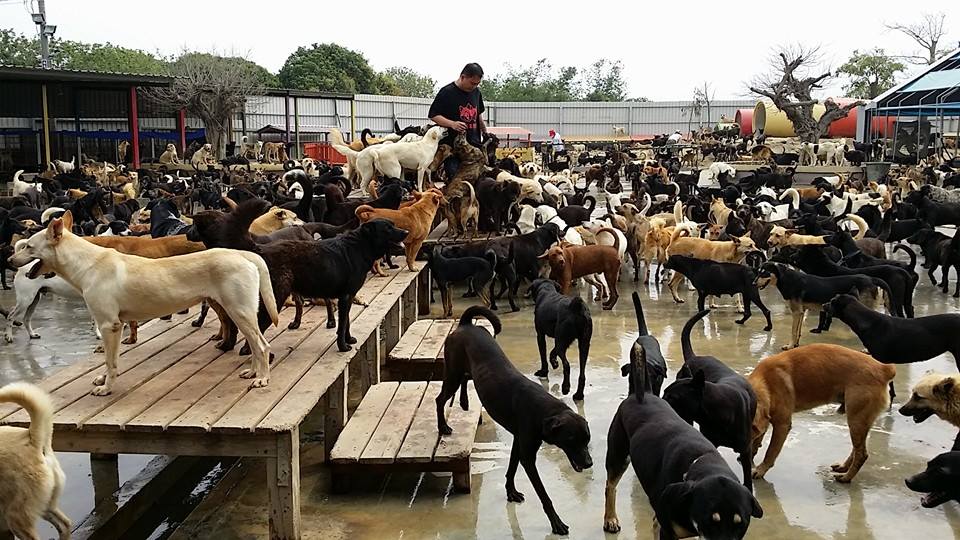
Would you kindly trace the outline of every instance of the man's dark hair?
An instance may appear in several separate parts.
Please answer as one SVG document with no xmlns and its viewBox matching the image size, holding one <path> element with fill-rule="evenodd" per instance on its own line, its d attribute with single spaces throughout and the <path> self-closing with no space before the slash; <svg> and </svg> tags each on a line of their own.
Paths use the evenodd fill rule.
<svg viewBox="0 0 960 540">
<path fill-rule="evenodd" d="M 482 67 L 477 63 L 473 62 L 465 65 L 461 73 L 462 76 L 471 77 L 483 77 L 484 73 Z"/>
</svg>

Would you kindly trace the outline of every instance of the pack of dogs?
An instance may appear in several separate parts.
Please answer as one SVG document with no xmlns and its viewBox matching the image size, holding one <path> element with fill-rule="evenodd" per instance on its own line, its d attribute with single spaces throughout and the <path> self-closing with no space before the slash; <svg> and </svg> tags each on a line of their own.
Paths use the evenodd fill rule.
<svg viewBox="0 0 960 540">
<path fill-rule="evenodd" d="M 30 320 L 44 293 L 83 299 L 103 341 L 107 371 L 93 382 L 93 395 L 109 395 L 119 376 L 116 365 L 125 326 L 131 329 L 123 343 L 135 343 L 137 323 L 203 305 L 196 327 L 211 307 L 221 321 L 215 347 L 232 351 L 242 334 L 251 366 L 240 374 L 254 389 L 270 385 L 270 347 L 263 335 L 289 300 L 297 311 L 290 328 L 298 327 L 304 301 L 324 302 L 339 351 L 351 350 L 350 310 L 365 280 L 402 255 L 408 271 L 425 258 L 441 297 L 443 317 L 454 317 L 453 284 L 483 303 L 466 309 L 445 343 L 442 389 L 436 399 L 438 432 L 450 436 L 444 408 L 456 400 L 467 409 L 466 382 L 472 378 L 486 413 L 513 436 L 505 487 L 508 502 L 524 502 L 513 478 L 522 464 L 555 534 L 570 534 L 540 479 L 535 458 L 543 443 L 560 447 L 576 473 L 592 467 L 590 427 L 582 416 L 514 366 L 492 335 L 472 322 L 480 316 L 501 332 L 497 303 L 505 296 L 513 312 L 531 298 L 540 364 L 533 377 L 545 378 L 562 366 L 562 394 L 582 403 L 594 326 L 590 303 L 614 310 L 625 265 L 632 265 L 633 282 L 668 281 L 673 301 L 681 304 L 684 279 L 697 295 L 697 311 L 681 332 L 682 367 L 671 382 L 660 344 L 648 329 L 639 294 L 632 295 L 639 333 L 621 370 L 628 391 L 608 426 L 603 531 L 620 531 L 615 491 L 630 463 L 653 509 L 658 538 L 743 538 L 752 520 L 764 516 L 752 486 L 776 463 L 796 412 L 838 401 L 845 410 L 852 443 L 851 455 L 831 467 L 838 482 L 851 482 L 867 460 L 867 436 L 877 417 L 892 404 L 895 365 L 925 361 L 949 351 L 960 364 L 960 314 L 914 316 L 918 246 L 930 279 L 948 293 L 948 268 L 959 271 L 955 296 L 960 295 L 960 243 L 941 228 L 960 224 L 960 181 L 950 167 L 900 167 L 882 182 L 867 182 L 841 174 L 818 178 L 808 186 L 794 185 L 795 164 L 861 162 L 874 150 L 829 142 L 775 152 L 764 144 L 741 145 L 708 138 L 699 141 L 703 157 L 749 155 L 766 165 L 745 176 L 719 159 L 703 170 L 680 171 L 699 160 L 671 153 L 666 143 L 641 152 L 614 148 L 567 157 L 562 167 L 495 158 L 498 140 L 488 136 L 478 148 L 436 126 L 396 127 L 395 132 L 378 138 L 367 130 L 350 143 L 334 129 L 332 146 L 346 157 L 347 167 L 289 158 L 284 144 L 241 142 L 237 155 L 218 160 L 210 145 L 199 145 L 182 158 L 195 169 L 188 177 L 164 168 L 182 161 L 171 144 L 154 167 L 138 169 L 86 160 L 57 161 L 28 182 L 19 171 L 13 179 L 14 195 L 0 199 L 0 245 L 4 270 L 13 270 L 16 305 L 7 313 L 6 343 L 14 342 L 14 327 L 25 326 L 31 339 L 41 339 Z M 69 537 L 70 523 L 56 505 L 65 480 L 51 448 L 52 404 L 38 388 L 17 382 L 0 390 L 0 400 L 22 405 L 32 416 L 29 429 L 0 427 L 1 484 L 0 513 L 16 536 L 32 538 L 35 520 L 44 518 Z M 690 342 L 690 331 L 727 295 L 737 298 L 740 325 L 750 324 L 752 304 L 765 316 L 764 332 L 774 331 L 771 315 L 759 291 L 776 289 L 792 313 L 791 338 L 781 353 L 762 360 L 746 378 L 726 365 L 722 357 L 696 354 Z M 960 376 L 928 374 L 899 411 L 919 422 L 935 415 L 960 428 Z M 960 435 L 952 450 L 906 481 L 928 507 L 959 499 Z M 851 327 L 869 354 L 829 344 L 799 345 L 806 312 L 820 316 L 813 333 L 828 332 L 835 317 Z M 423 247 L 429 233 L 444 219 L 459 241 Z M 248 166 L 254 160 L 284 164 L 284 173 L 264 173 Z M 579 371 L 574 389 L 567 351 L 576 340 Z M 740 471 L 732 470 L 717 448 L 728 447 L 738 455 Z M 454 155 L 461 166 L 451 178 L 441 164 Z M 773 432 L 762 462 L 754 464 L 768 430 Z M 597 290 L 584 298 L 577 289 L 582 283 Z M 892 257 L 904 251 L 910 262 Z"/>
</svg>

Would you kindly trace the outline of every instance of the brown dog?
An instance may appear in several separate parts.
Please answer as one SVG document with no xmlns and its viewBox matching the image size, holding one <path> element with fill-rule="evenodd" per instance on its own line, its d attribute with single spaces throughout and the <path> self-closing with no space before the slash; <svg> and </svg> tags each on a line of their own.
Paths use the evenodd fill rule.
<svg viewBox="0 0 960 540">
<path fill-rule="evenodd" d="M 950 375 L 931 373 L 921 378 L 913 388 L 910 399 L 898 410 L 901 414 L 912 417 L 916 423 L 922 422 L 934 414 L 940 418 L 959 428 L 960 428 L 960 375 Z"/>
<path fill-rule="evenodd" d="M 573 280 L 582 277 L 588 278 L 595 274 L 602 273 L 609 289 L 609 298 L 603 305 L 603 310 L 611 310 L 616 304 L 619 297 L 618 284 L 621 262 L 619 255 L 619 238 L 614 234 L 614 246 L 593 245 L 583 246 L 568 244 L 550 247 L 539 259 L 546 259 L 550 266 L 550 279 L 557 281 L 560 285 L 562 294 L 568 294 Z"/>
<path fill-rule="evenodd" d="M 756 456 L 768 428 L 772 424 L 773 432 L 769 447 L 761 464 L 753 468 L 753 477 L 759 479 L 773 466 L 789 434 L 793 413 L 840 401 L 845 407 L 853 450 L 845 461 L 831 466 L 838 481 L 846 483 L 852 480 L 867 459 L 866 438 L 874 421 L 889 406 L 890 400 L 887 388 L 897 373 L 895 366 L 878 362 L 866 354 L 833 344 L 811 344 L 780 353 L 762 360 L 748 378 L 757 396 L 757 409 L 753 424 L 752 454 Z"/>
<path fill-rule="evenodd" d="M 435 216 L 440 205 L 448 203 L 439 189 L 432 188 L 422 193 L 416 203 L 398 210 L 378 208 L 374 208 L 368 205 L 360 205 L 355 212 L 361 223 L 380 218 L 390 220 L 396 227 L 408 231 L 408 235 L 404 240 L 406 260 L 410 271 L 415 271 L 414 262 L 422 244 L 431 230 Z M 378 274 L 384 275 L 378 264 L 374 269 Z"/>
</svg>

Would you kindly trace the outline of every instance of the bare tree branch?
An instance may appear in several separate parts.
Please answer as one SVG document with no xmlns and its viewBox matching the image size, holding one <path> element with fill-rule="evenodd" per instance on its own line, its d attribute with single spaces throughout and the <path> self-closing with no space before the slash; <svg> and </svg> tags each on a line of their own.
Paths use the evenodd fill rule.
<svg viewBox="0 0 960 540">
<path fill-rule="evenodd" d="M 939 49 L 939 44 L 946 33 L 944 25 L 946 15 L 941 12 L 933 14 L 929 13 L 923 14 L 921 21 L 910 24 L 885 24 L 886 28 L 899 32 L 910 38 L 924 49 L 926 55 L 912 55 L 901 57 L 913 63 L 932 65 L 948 51 Z"/>
</svg>

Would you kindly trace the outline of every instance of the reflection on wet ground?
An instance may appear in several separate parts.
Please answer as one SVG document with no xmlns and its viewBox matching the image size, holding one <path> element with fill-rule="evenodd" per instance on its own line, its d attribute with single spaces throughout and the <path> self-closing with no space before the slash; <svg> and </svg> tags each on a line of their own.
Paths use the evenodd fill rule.
<svg viewBox="0 0 960 540">
<path fill-rule="evenodd" d="M 9 344 L 0 340 L 0 386 L 13 381 L 37 382 L 52 372 L 89 356 L 98 344 L 93 328 L 92 320 L 83 302 L 44 295 L 32 318 L 33 329 L 42 336 L 38 339 L 30 339 L 25 328 L 19 327 L 14 328 L 14 342 Z M 58 453 L 58 458 L 67 477 L 67 487 L 61 499 L 61 508 L 76 524 L 91 512 L 94 507 L 95 496 L 111 495 L 118 487 L 142 470 L 153 456 L 123 455 L 119 457 L 119 466 L 111 464 L 114 470 L 119 468 L 119 477 L 116 473 L 98 476 L 99 485 L 94 486 L 91 474 L 91 459 L 86 453 Z M 16 301 L 13 291 L 0 291 L 0 304 L 7 310 L 12 309 Z M 56 534 L 55 529 L 42 520 L 39 526 L 41 538 L 53 538 Z"/>
<path fill-rule="evenodd" d="M 921 508 L 918 495 L 906 489 L 902 479 L 924 468 L 927 460 L 950 447 L 955 430 L 936 418 L 919 425 L 896 413 L 896 406 L 907 399 L 911 385 L 927 371 L 956 372 L 953 359 L 946 355 L 921 364 L 897 368 L 895 408 L 880 417 L 869 439 L 869 460 L 851 485 L 835 483 L 828 466 L 849 454 L 850 445 L 845 418 L 831 405 L 795 415 L 792 432 L 774 468 L 755 487 L 766 516 L 751 523 L 748 538 L 946 538 L 960 535 L 960 511 L 954 502 L 933 510 Z M 517 473 L 517 488 L 528 495 L 525 504 L 506 503 L 503 480 L 512 436 L 488 420 L 479 428 L 477 449 L 473 458 L 473 492 L 467 495 L 453 494 L 450 476 L 435 474 L 398 474 L 390 476 L 356 476 L 350 495 L 332 495 L 321 451 L 315 441 L 305 445 L 301 459 L 303 532 L 305 538 L 339 539 L 432 538 L 456 539 L 551 538 L 549 524 L 524 473 Z M 611 417 L 628 389 L 618 369 L 638 331 L 630 298 L 634 283 L 621 281 L 621 300 L 614 310 L 603 312 L 597 303 L 590 301 L 595 327 L 587 375 L 586 399 L 577 405 L 567 395 L 561 398 L 590 421 L 594 469 L 575 474 L 561 450 L 544 445 L 538 460 L 540 473 L 559 514 L 570 526 L 570 538 L 602 538 L 605 438 Z M 174 536 L 178 538 L 265 538 L 267 511 L 263 464 L 249 459 L 227 479 Z M 744 327 L 732 323 L 737 318 L 729 296 L 693 333 L 694 350 L 715 355 L 746 375 L 760 359 L 775 353 L 789 340 L 790 315 L 777 291 L 764 291 L 763 300 L 773 311 L 775 330 L 762 332 L 763 319 L 758 312 Z M 648 324 L 661 343 L 673 377 L 680 365 L 679 334 L 684 322 L 695 312 L 695 294 L 685 293 L 689 303 L 673 304 L 666 287 L 641 287 Z M 498 340 L 513 362 L 530 377 L 539 366 L 530 303 L 525 301 L 523 312 L 503 315 L 504 330 Z M 620 538 L 651 538 L 652 513 L 637 479 L 629 472 L 620 486 L 618 511 L 623 529 Z M 933 290 L 928 281 L 920 283 L 915 302 L 918 316 L 960 311 L 960 302 Z M 863 348 L 844 323 L 836 321 L 830 332 L 817 337 L 806 333 L 817 321 L 807 320 L 801 344 L 822 341 Z M 553 371 L 544 386 L 559 397 L 560 371 Z M 735 472 L 739 470 L 733 454 L 722 450 Z M 458 300 L 456 314 L 469 304 Z"/>
</svg>

